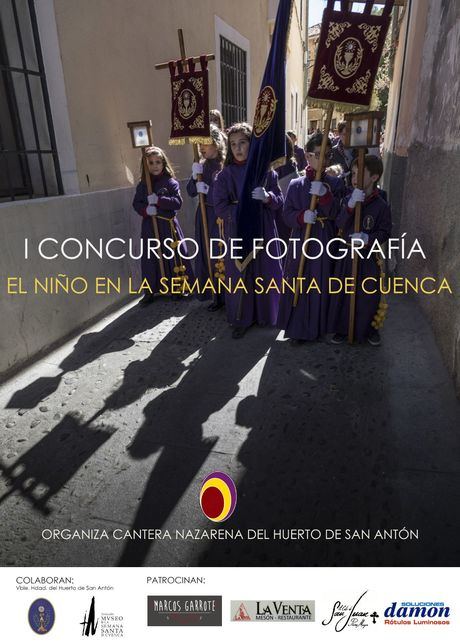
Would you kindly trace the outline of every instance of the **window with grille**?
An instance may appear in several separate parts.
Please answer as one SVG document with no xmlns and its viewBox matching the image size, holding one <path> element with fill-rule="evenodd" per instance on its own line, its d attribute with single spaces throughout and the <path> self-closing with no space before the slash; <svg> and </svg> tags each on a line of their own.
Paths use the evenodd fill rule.
<svg viewBox="0 0 460 644">
<path fill-rule="evenodd" d="M 245 51 L 224 37 L 220 35 L 220 51 L 221 83 L 222 113 L 226 127 L 236 122 L 247 121 L 247 55 Z"/>
<path fill-rule="evenodd" d="M 0 0 L 0 201 L 57 195 L 63 192 L 42 55 L 33 0 Z"/>
</svg>

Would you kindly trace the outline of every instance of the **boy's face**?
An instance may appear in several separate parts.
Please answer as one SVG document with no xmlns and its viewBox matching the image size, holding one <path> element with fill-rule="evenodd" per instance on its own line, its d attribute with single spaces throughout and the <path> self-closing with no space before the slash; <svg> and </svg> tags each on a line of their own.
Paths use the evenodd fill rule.
<svg viewBox="0 0 460 644">
<path fill-rule="evenodd" d="M 164 166 L 162 157 L 156 154 L 153 154 L 147 157 L 147 161 L 150 173 L 156 176 L 161 174 Z"/>
<path fill-rule="evenodd" d="M 374 187 L 374 183 L 379 180 L 379 175 L 371 174 L 367 168 L 364 169 L 363 188 L 364 192 L 369 196 L 372 192 Z M 352 170 L 352 184 L 353 188 L 358 188 L 358 164 L 354 164 Z"/>
<path fill-rule="evenodd" d="M 216 145 L 212 144 L 200 144 L 200 152 L 204 159 L 214 159 L 217 157 L 218 151 Z"/>
<path fill-rule="evenodd" d="M 313 152 L 307 152 L 307 156 L 309 164 L 315 171 L 318 171 L 321 147 L 316 145 Z M 321 170 L 324 171 L 331 159 L 331 147 L 328 145 L 326 148 L 325 156 L 323 162 Z"/>
<path fill-rule="evenodd" d="M 248 155 L 249 149 L 249 141 L 245 134 L 240 132 L 236 132 L 230 135 L 229 140 L 230 148 L 234 157 L 237 161 L 242 162 L 246 160 Z"/>
</svg>

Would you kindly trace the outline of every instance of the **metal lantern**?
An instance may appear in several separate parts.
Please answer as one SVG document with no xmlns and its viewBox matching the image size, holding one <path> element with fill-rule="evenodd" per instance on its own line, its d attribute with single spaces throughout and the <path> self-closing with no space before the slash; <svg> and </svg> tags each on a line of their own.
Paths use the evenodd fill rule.
<svg viewBox="0 0 460 644">
<path fill-rule="evenodd" d="M 345 147 L 352 148 L 371 148 L 378 147 L 380 143 L 380 135 L 383 112 L 372 111 L 368 112 L 358 112 L 348 113 L 343 116 L 346 123 Z"/>
<path fill-rule="evenodd" d="M 154 145 L 153 144 L 152 127 L 152 120 L 145 120 L 147 121 L 129 122 L 128 121 L 127 125 L 130 130 L 131 135 L 132 145 L 135 148 L 142 148 Z"/>
</svg>

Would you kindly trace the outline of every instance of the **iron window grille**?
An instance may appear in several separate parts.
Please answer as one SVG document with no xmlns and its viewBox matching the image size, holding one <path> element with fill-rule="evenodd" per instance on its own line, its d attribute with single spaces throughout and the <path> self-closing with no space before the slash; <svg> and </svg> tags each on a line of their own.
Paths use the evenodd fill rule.
<svg viewBox="0 0 460 644">
<path fill-rule="evenodd" d="M 245 51 L 224 37 L 220 35 L 220 57 L 221 81 L 222 113 L 226 127 L 234 123 L 247 120 L 247 55 Z"/>
<path fill-rule="evenodd" d="M 63 194 L 63 189 L 52 119 L 34 4 L 34 0 L 1 0 L 0 5 L 0 201 L 49 196 Z"/>
</svg>

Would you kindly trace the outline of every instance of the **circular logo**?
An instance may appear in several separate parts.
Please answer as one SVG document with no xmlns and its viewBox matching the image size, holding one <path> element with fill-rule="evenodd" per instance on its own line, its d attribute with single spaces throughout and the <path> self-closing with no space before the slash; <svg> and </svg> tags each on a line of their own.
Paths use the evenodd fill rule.
<svg viewBox="0 0 460 644">
<path fill-rule="evenodd" d="M 274 89 L 270 86 L 265 86 L 261 91 L 258 98 L 255 111 L 253 132 L 256 137 L 262 136 L 268 129 L 274 117 L 277 101 Z"/>
<path fill-rule="evenodd" d="M 200 502 L 201 508 L 206 517 L 212 521 L 217 522 L 222 522 L 229 518 L 233 513 L 235 509 L 237 500 L 237 492 L 235 484 L 229 476 L 222 472 L 216 471 L 207 476 L 203 482 L 200 494 Z"/>
<path fill-rule="evenodd" d="M 47 599 L 39 598 L 32 603 L 29 609 L 28 618 L 29 623 L 33 631 L 38 634 L 46 634 L 52 629 L 55 619 L 55 612 L 53 606 Z"/>
<path fill-rule="evenodd" d="M 334 66 L 337 73 L 342 78 L 347 79 L 354 75 L 360 66 L 363 56 L 363 49 L 360 42 L 356 38 L 350 37 L 343 40 L 337 48 L 334 59 Z"/>
<path fill-rule="evenodd" d="M 374 219 L 371 215 L 367 215 L 364 219 L 363 224 L 363 228 L 368 231 L 370 231 L 374 226 Z"/>
<path fill-rule="evenodd" d="M 178 98 L 178 107 L 179 113 L 183 119 L 188 119 L 192 117 L 196 110 L 197 103 L 196 98 L 193 92 L 189 89 L 184 89 L 180 94 Z"/>
</svg>

